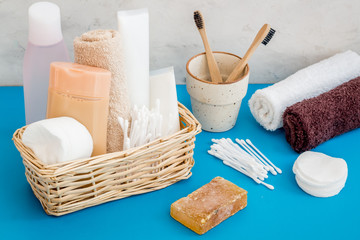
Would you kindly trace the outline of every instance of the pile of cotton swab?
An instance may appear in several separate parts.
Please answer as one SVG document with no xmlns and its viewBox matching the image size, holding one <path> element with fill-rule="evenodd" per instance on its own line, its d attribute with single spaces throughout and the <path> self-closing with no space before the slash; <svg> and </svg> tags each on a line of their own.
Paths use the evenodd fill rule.
<svg viewBox="0 0 360 240">
<path fill-rule="evenodd" d="M 272 190 L 275 188 L 273 186 L 264 182 L 265 179 L 268 178 L 268 170 L 274 175 L 276 175 L 283 172 L 277 167 L 263 154 L 253 145 L 249 139 L 243 140 L 236 139 L 236 142 L 240 144 L 240 146 L 235 143 L 229 138 L 223 138 L 221 139 L 212 139 L 213 144 L 208 152 L 210 154 L 222 160 L 224 164 L 229 166 L 237 170 L 247 176 L 253 179 L 256 183 L 261 184 Z"/>
<path fill-rule="evenodd" d="M 124 133 L 124 139 L 123 150 L 129 149 L 133 147 L 141 146 L 154 140 L 161 137 L 162 125 L 163 118 L 160 112 L 160 102 L 159 99 L 156 103 L 156 107 L 150 111 L 147 107 L 143 106 L 140 110 L 137 106 L 134 106 L 130 113 L 131 117 L 131 128 L 129 125 L 129 121 L 122 118 L 118 116 L 118 121 Z"/>
</svg>

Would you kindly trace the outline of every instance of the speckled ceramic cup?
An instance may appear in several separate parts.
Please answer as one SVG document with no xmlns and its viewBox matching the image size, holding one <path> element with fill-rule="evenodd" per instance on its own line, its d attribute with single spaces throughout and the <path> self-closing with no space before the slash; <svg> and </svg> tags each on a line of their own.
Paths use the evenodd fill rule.
<svg viewBox="0 0 360 240">
<path fill-rule="evenodd" d="M 192 111 L 194 115 L 202 125 L 202 129 L 211 132 L 221 132 L 229 130 L 235 126 L 242 100 L 247 92 L 247 91 L 250 70 L 247 64 L 243 76 L 233 82 L 216 84 L 209 81 L 210 75 L 205 54 L 204 52 L 191 58 L 187 63 L 186 68 L 187 72 L 186 81 L 187 90 L 191 98 Z M 223 79 L 226 79 L 231 72 L 239 62 L 241 58 L 233 54 L 224 52 L 214 52 L 215 58 L 220 70 Z"/>
</svg>

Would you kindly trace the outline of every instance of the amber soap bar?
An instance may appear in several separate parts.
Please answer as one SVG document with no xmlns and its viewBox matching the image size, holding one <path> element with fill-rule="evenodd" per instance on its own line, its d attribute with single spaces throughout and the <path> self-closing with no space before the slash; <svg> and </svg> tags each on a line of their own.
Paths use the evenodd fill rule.
<svg viewBox="0 0 360 240">
<path fill-rule="evenodd" d="M 170 213 L 173 218 L 192 230 L 199 234 L 203 234 L 237 212 L 247 206 L 247 191 L 228 181 L 220 177 L 215 177 L 211 182 L 196 190 L 187 196 L 178 200 L 172 204 Z"/>
</svg>

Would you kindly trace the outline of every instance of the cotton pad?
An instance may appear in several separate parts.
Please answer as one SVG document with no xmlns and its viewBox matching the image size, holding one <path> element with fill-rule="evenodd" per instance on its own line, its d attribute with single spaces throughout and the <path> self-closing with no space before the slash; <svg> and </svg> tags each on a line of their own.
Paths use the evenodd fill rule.
<svg viewBox="0 0 360 240">
<path fill-rule="evenodd" d="M 22 136 L 22 143 L 31 149 L 39 160 L 48 165 L 83 158 L 88 158 L 91 156 L 93 148 L 93 141 L 91 135 L 84 125 L 72 118 L 68 117 L 58 117 L 60 118 L 55 118 L 38 121 L 27 126 Z"/>
<path fill-rule="evenodd" d="M 294 163 L 293 170 L 295 177 L 297 183 L 302 190 L 311 195 L 318 197 L 330 197 L 338 194 L 344 186 L 347 178 L 348 170 L 346 162 L 340 158 L 336 158 L 317 152 L 308 151 L 301 154 Z"/>
</svg>

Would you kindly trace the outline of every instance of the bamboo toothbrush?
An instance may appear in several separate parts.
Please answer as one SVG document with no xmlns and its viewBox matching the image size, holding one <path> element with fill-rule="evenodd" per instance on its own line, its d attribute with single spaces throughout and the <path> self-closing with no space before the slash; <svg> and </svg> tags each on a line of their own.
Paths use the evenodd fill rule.
<svg viewBox="0 0 360 240">
<path fill-rule="evenodd" d="M 259 31 L 245 55 L 237 65 L 226 80 L 225 82 L 231 82 L 236 80 L 239 75 L 243 72 L 248 61 L 256 49 L 260 44 L 261 43 L 265 45 L 269 42 L 275 33 L 275 30 L 271 28 L 269 24 L 265 24 Z"/>
<path fill-rule="evenodd" d="M 217 83 L 223 83 L 222 78 L 217 64 L 214 57 L 213 53 L 210 48 L 207 37 L 205 29 L 205 25 L 204 22 L 203 17 L 200 11 L 195 11 L 194 14 L 194 20 L 197 27 L 201 36 L 205 49 L 206 56 L 211 79 L 212 82 Z"/>
</svg>

